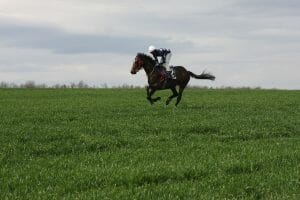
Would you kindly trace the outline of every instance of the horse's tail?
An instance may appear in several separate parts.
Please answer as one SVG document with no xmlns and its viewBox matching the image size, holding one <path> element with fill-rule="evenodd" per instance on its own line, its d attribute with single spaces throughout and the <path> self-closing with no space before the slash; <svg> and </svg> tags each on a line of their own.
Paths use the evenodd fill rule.
<svg viewBox="0 0 300 200">
<path fill-rule="evenodd" d="M 199 75 L 194 74 L 193 72 L 189 71 L 190 76 L 197 79 L 204 79 L 215 80 L 215 76 L 211 75 L 213 74 L 203 72 Z"/>
</svg>

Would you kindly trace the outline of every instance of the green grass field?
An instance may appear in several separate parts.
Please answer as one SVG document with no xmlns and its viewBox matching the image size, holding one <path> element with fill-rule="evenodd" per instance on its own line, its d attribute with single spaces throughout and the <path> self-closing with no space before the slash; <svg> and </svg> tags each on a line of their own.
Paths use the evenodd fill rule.
<svg viewBox="0 0 300 200">
<path fill-rule="evenodd" d="M 164 102 L 170 91 L 158 92 L 155 96 L 160 95 L 164 100 L 152 106 L 147 102 L 144 89 L 32 89 L 1 89 L 0 97 L 0 199 L 173 199 L 300 199 L 300 91 L 260 90 L 214 90 L 186 89 L 181 104 L 176 108 L 173 101 L 167 108 Z"/>
</svg>

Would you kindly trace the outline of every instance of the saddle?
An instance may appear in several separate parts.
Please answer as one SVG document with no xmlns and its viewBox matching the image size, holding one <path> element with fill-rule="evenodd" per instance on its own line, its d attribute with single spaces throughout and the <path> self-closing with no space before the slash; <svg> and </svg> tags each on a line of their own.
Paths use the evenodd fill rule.
<svg viewBox="0 0 300 200">
<path fill-rule="evenodd" d="M 174 69 L 173 71 L 173 66 L 170 66 L 171 70 L 169 71 L 166 70 L 165 67 L 164 67 L 160 65 L 158 66 L 157 67 L 157 68 L 160 74 L 160 82 L 164 82 L 167 79 L 176 79 Z"/>
</svg>

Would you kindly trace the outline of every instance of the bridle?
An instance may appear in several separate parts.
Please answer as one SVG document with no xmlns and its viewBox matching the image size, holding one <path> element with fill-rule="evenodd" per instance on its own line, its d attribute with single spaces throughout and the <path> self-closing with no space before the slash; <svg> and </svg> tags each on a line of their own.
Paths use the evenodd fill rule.
<svg viewBox="0 0 300 200">
<path fill-rule="evenodd" d="M 155 70 L 155 65 L 152 70 L 148 75 L 149 76 L 151 76 L 153 74 Z M 143 68 L 144 68 L 144 63 L 143 63 L 140 69 Z"/>
</svg>

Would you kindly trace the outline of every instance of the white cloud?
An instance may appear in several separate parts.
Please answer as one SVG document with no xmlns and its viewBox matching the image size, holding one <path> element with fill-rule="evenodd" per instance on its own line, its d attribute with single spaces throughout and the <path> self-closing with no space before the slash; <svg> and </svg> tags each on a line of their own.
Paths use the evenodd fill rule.
<svg viewBox="0 0 300 200">
<path fill-rule="evenodd" d="M 0 80 L 20 82 L 28 80 L 35 80 L 40 82 L 59 83 L 81 80 L 95 84 L 107 83 L 111 85 L 119 85 L 123 83 L 145 85 L 146 77 L 142 72 L 135 76 L 129 75 L 129 70 L 136 52 L 145 50 L 150 43 L 160 47 L 172 48 L 173 52 L 172 64 L 186 65 L 190 70 L 200 73 L 205 67 L 217 76 L 217 81 L 212 83 L 192 80 L 192 84 L 219 86 L 253 86 L 287 88 L 299 89 L 300 82 L 297 76 L 300 72 L 300 59 L 298 42 L 300 38 L 300 24 L 299 1 L 293 0 L 282 1 L 260 0 L 247 1 L 243 0 L 236 0 L 222 1 L 217 0 L 159 1 L 140 1 L 136 0 L 126 1 L 92 0 L 88 1 L 78 0 L 55 0 L 51 1 L 41 0 L 0 0 L 0 72 Z"/>
</svg>

